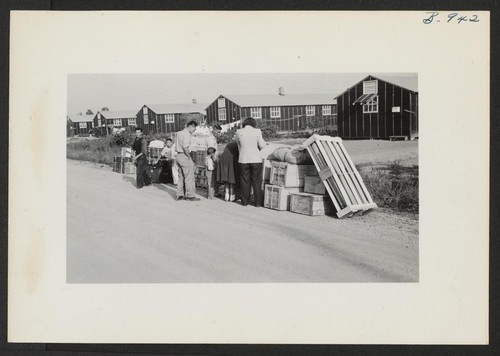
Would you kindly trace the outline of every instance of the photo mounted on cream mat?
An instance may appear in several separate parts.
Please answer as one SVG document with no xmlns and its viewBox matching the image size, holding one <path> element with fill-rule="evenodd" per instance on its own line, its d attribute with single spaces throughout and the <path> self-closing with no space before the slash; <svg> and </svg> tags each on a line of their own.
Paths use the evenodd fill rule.
<svg viewBox="0 0 500 356">
<path fill-rule="evenodd" d="M 96 12 L 15 11 L 11 12 L 9 154 L 9 302 L 8 339 L 12 342 L 130 343 L 488 344 L 489 12 Z M 469 50 L 460 52 L 456 44 L 460 40 Z"/>
</svg>

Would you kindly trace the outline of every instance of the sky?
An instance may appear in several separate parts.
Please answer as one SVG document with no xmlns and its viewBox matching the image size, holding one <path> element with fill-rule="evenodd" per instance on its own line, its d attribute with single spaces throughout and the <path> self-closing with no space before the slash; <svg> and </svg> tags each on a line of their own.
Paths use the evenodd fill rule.
<svg viewBox="0 0 500 356">
<path fill-rule="evenodd" d="M 284 73 L 204 74 L 200 73 L 192 74 L 125 74 L 68 74 L 68 96 L 67 107 L 68 115 L 84 114 L 89 108 L 95 113 L 105 107 L 111 110 L 138 110 L 145 104 L 174 104 L 191 103 L 194 98 L 199 103 L 211 104 L 219 95 L 242 94 L 265 94 L 278 95 L 279 87 L 284 87 L 285 94 L 330 94 L 334 96 L 341 93 L 369 75 L 391 77 L 398 80 L 401 86 L 407 83 L 410 88 L 417 88 L 417 75 L 413 73 Z"/>
</svg>

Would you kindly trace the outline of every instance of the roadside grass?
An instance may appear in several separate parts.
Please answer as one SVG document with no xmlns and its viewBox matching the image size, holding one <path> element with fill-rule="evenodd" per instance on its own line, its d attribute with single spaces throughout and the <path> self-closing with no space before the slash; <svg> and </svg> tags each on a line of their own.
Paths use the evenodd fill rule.
<svg viewBox="0 0 500 356">
<path fill-rule="evenodd" d="M 374 201 L 378 206 L 404 212 L 418 213 L 419 207 L 419 168 L 417 164 L 409 167 L 402 165 L 400 161 L 396 160 L 386 164 L 374 165 L 370 163 L 364 163 L 356 166 L 361 175 L 364 182 Z M 68 141 L 67 146 L 67 158 L 72 159 L 110 165 L 112 165 L 114 156 L 120 156 L 121 152 L 121 146 L 128 146 L 127 139 L 119 143 L 115 139 L 107 138 L 96 138 L 98 139 L 75 140 Z M 290 139 L 290 143 L 296 143 L 301 139 Z M 225 144 L 218 146 L 221 153 Z M 286 140 L 281 140 L 280 144 L 288 141 Z"/>
<path fill-rule="evenodd" d="M 358 167 L 363 180 L 375 203 L 380 207 L 384 207 L 405 212 L 418 213 L 419 209 L 419 176 L 418 178 L 419 168 L 417 164 L 410 167 L 402 166 L 399 161 L 394 161 L 387 165 L 376 167 Z"/>
<path fill-rule="evenodd" d="M 114 145 L 108 138 L 100 138 L 98 139 L 81 141 L 71 142 L 67 143 L 67 158 L 72 159 L 112 165 L 114 156 L 120 156 L 121 152 L 121 147 Z"/>
</svg>

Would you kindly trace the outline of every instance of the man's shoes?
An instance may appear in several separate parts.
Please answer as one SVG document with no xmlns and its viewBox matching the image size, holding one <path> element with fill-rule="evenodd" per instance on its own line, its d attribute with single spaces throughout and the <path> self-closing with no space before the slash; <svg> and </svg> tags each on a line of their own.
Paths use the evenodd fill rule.
<svg viewBox="0 0 500 356">
<path fill-rule="evenodd" d="M 186 197 L 185 200 L 190 201 L 199 201 L 202 199 L 195 197 Z"/>
<path fill-rule="evenodd" d="M 184 196 L 177 196 L 176 199 L 176 201 L 183 200 L 184 200 Z"/>
</svg>

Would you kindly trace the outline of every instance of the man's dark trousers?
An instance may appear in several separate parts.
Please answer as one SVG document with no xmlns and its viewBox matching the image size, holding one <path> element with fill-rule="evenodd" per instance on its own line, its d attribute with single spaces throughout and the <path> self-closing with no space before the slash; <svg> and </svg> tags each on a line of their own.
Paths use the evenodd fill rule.
<svg viewBox="0 0 500 356">
<path fill-rule="evenodd" d="M 151 183 L 151 179 L 148 171 L 147 170 L 146 157 L 143 155 L 137 159 L 136 183 L 137 188 L 141 188 L 145 185 L 150 185 Z"/>
<path fill-rule="evenodd" d="M 250 187 L 253 187 L 254 196 L 254 200 L 255 206 L 261 206 L 262 202 L 262 192 L 261 188 L 262 180 L 262 163 L 239 163 L 240 170 L 241 184 L 241 195 L 242 205 L 248 205 L 250 201 Z"/>
</svg>

